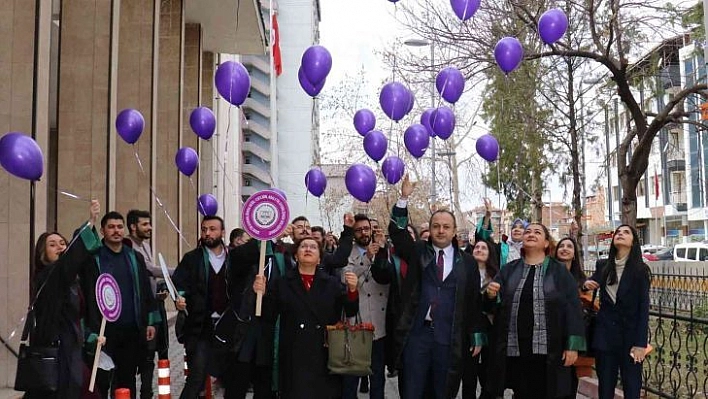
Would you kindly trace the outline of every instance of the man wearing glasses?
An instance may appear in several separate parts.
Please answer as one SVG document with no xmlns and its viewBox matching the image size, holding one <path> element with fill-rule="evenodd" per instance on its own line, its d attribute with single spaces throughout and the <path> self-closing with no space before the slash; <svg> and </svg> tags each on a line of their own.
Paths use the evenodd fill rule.
<svg viewBox="0 0 708 399">
<path fill-rule="evenodd" d="M 386 239 L 379 227 L 375 231 L 367 215 L 357 214 L 354 218 L 354 245 L 350 253 L 347 266 L 344 271 L 352 271 L 358 276 L 359 306 L 362 322 L 374 324 L 374 340 L 372 346 L 372 371 L 370 387 L 370 399 L 384 399 L 385 374 L 385 356 L 384 344 L 386 333 L 386 311 L 389 293 L 390 276 L 384 271 L 388 262 L 388 255 L 386 249 Z M 343 380 L 343 399 L 356 399 L 359 377 L 347 376 Z M 372 268 L 373 263 L 378 263 L 377 267 Z"/>
</svg>

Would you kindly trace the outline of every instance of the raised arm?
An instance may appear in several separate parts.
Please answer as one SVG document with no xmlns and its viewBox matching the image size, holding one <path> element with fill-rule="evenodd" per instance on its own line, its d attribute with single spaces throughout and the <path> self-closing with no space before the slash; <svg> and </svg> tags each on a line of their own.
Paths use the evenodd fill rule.
<svg viewBox="0 0 708 399">
<path fill-rule="evenodd" d="M 409 221 L 408 217 L 407 202 L 410 195 L 413 191 L 413 185 L 409 180 L 407 174 L 403 180 L 401 188 L 401 197 L 393 208 L 389 225 L 389 234 L 393 243 L 396 253 L 403 260 L 410 264 L 416 253 L 415 242 L 408 232 L 407 227 Z"/>
<path fill-rule="evenodd" d="M 353 231 L 354 221 L 354 216 L 350 213 L 346 213 L 344 216 L 344 226 L 342 234 L 340 238 L 339 245 L 333 254 L 325 254 L 323 260 L 323 264 L 328 272 L 330 272 L 334 269 L 342 268 L 346 266 L 353 247 L 354 229 Z"/>
</svg>

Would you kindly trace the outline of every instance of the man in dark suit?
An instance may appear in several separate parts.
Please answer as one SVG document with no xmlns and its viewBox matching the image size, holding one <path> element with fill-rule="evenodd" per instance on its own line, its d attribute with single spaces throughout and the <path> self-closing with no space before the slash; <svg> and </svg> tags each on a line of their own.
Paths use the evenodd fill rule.
<svg viewBox="0 0 708 399">
<path fill-rule="evenodd" d="M 403 397 L 407 399 L 422 399 L 428 383 L 432 384 L 435 399 L 455 398 L 459 388 L 464 356 L 476 356 L 486 342 L 486 336 L 481 329 L 482 307 L 479 293 L 480 279 L 478 267 L 473 258 L 459 250 L 455 239 L 456 223 L 454 215 L 446 210 L 438 210 L 430 217 L 430 240 L 414 242 L 407 230 L 408 221 L 407 200 L 413 190 L 413 186 L 406 176 L 401 187 L 401 196 L 393 210 L 389 230 L 390 235 L 397 253 L 408 265 L 407 275 L 401 288 L 402 310 L 397 322 L 395 335 L 399 361 L 402 365 Z"/>
</svg>

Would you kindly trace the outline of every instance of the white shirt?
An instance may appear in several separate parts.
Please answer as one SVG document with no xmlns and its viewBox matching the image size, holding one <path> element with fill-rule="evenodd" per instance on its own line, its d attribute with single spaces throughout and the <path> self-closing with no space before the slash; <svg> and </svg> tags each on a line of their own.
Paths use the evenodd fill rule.
<svg viewBox="0 0 708 399">
<path fill-rule="evenodd" d="M 452 270 L 453 266 L 454 254 L 454 247 L 450 244 L 444 249 L 436 247 L 434 244 L 433 247 L 435 251 L 435 255 L 434 260 L 437 265 L 438 254 L 441 249 L 443 252 L 444 265 L 443 278 L 444 281 Z"/>
<path fill-rule="evenodd" d="M 218 255 L 213 251 L 209 248 L 207 248 L 208 256 L 209 254 L 209 259 L 211 266 L 215 273 L 219 273 L 225 261 L 226 251 L 222 249 L 222 252 Z"/>
</svg>

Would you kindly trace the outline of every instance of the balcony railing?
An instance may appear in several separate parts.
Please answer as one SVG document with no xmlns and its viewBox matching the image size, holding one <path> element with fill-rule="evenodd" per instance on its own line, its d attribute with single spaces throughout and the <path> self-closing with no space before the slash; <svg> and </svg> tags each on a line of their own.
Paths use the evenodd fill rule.
<svg viewBox="0 0 708 399">
<path fill-rule="evenodd" d="M 687 193 L 684 191 L 676 191 L 670 193 L 670 197 L 671 203 L 675 206 L 678 211 L 687 211 Z"/>
</svg>

